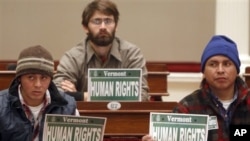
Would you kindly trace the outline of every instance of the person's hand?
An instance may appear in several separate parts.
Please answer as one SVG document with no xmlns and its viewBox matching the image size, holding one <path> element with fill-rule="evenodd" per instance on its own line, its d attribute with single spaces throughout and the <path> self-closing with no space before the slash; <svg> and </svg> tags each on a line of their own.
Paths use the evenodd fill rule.
<svg viewBox="0 0 250 141">
<path fill-rule="evenodd" d="M 89 98 L 88 92 L 84 92 L 84 101 L 88 101 L 88 96 Z"/>
<path fill-rule="evenodd" d="M 72 82 L 68 80 L 63 80 L 61 83 L 61 88 L 66 92 L 76 92 L 77 91 L 74 84 Z"/>
<path fill-rule="evenodd" d="M 154 141 L 152 137 L 153 136 L 147 135 L 146 135 L 142 137 L 142 141 Z"/>
</svg>

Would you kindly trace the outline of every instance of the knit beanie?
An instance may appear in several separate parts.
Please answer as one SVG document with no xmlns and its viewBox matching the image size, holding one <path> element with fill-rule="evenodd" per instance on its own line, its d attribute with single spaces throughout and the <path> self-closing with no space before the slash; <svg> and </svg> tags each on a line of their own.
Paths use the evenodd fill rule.
<svg viewBox="0 0 250 141">
<path fill-rule="evenodd" d="M 211 39 L 208 43 L 203 52 L 201 59 L 201 71 L 204 72 L 204 68 L 207 60 L 211 57 L 217 55 L 223 55 L 227 57 L 233 62 L 236 67 L 238 74 L 240 71 L 240 67 L 241 63 L 239 57 L 236 43 L 229 38 L 223 35 L 216 35 L 211 38 Z"/>
<path fill-rule="evenodd" d="M 48 51 L 43 47 L 39 45 L 35 45 L 37 46 L 32 46 L 25 49 L 21 52 L 18 58 L 16 70 L 16 78 L 22 75 L 30 73 L 35 73 L 49 75 L 52 79 L 54 72 L 54 63 L 53 58 L 49 51 Z"/>
</svg>

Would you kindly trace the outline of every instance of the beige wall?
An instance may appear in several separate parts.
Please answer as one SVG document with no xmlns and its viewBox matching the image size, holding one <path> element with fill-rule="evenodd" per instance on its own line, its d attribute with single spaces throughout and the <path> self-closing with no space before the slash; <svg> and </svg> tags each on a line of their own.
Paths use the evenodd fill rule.
<svg viewBox="0 0 250 141">
<path fill-rule="evenodd" d="M 215 0 L 114 0 L 118 7 L 121 15 L 117 35 L 138 45 L 142 50 L 147 60 L 164 61 L 199 61 L 203 48 L 215 31 Z M 43 45 L 51 51 L 55 59 L 59 59 L 64 52 L 72 47 L 86 36 L 81 27 L 81 14 L 84 7 L 91 0 L 0 0 L 0 59 L 16 59 L 20 51 L 24 48 L 32 45 L 39 44 Z"/>
</svg>

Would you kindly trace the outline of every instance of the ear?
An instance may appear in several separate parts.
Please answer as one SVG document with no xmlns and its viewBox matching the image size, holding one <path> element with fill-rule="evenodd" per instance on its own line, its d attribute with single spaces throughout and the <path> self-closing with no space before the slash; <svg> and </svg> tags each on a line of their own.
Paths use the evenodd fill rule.
<svg viewBox="0 0 250 141">
<path fill-rule="evenodd" d="M 21 82 L 21 78 L 20 77 L 22 76 L 19 76 L 16 80 L 18 83 L 19 85 Z"/>
<path fill-rule="evenodd" d="M 118 24 L 116 22 L 115 27 L 115 32 L 119 31 L 118 30 Z"/>
<path fill-rule="evenodd" d="M 83 29 L 86 34 L 90 33 L 89 32 L 88 28 L 84 26 L 83 25 Z"/>
</svg>

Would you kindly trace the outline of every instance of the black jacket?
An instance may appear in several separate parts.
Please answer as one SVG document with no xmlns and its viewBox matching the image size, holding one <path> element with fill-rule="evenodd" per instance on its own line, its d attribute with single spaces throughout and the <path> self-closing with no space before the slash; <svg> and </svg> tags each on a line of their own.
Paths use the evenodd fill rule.
<svg viewBox="0 0 250 141">
<path fill-rule="evenodd" d="M 0 91 L 0 141 L 31 141 L 33 132 L 33 125 L 30 121 L 26 116 L 19 99 L 18 92 L 18 86 L 19 84 L 17 80 L 14 80 L 9 88 L 9 89 L 4 90 Z M 46 107 L 44 112 L 42 116 L 42 119 L 40 124 L 39 141 L 42 141 L 43 132 L 45 116 L 47 114 L 58 114 L 71 115 L 75 115 L 76 107 L 76 103 L 73 97 L 61 92 L 59 92 L 53 82 L 50 83 L 49 90 L 51 99 L 51 103 Z"/>
</svg>

